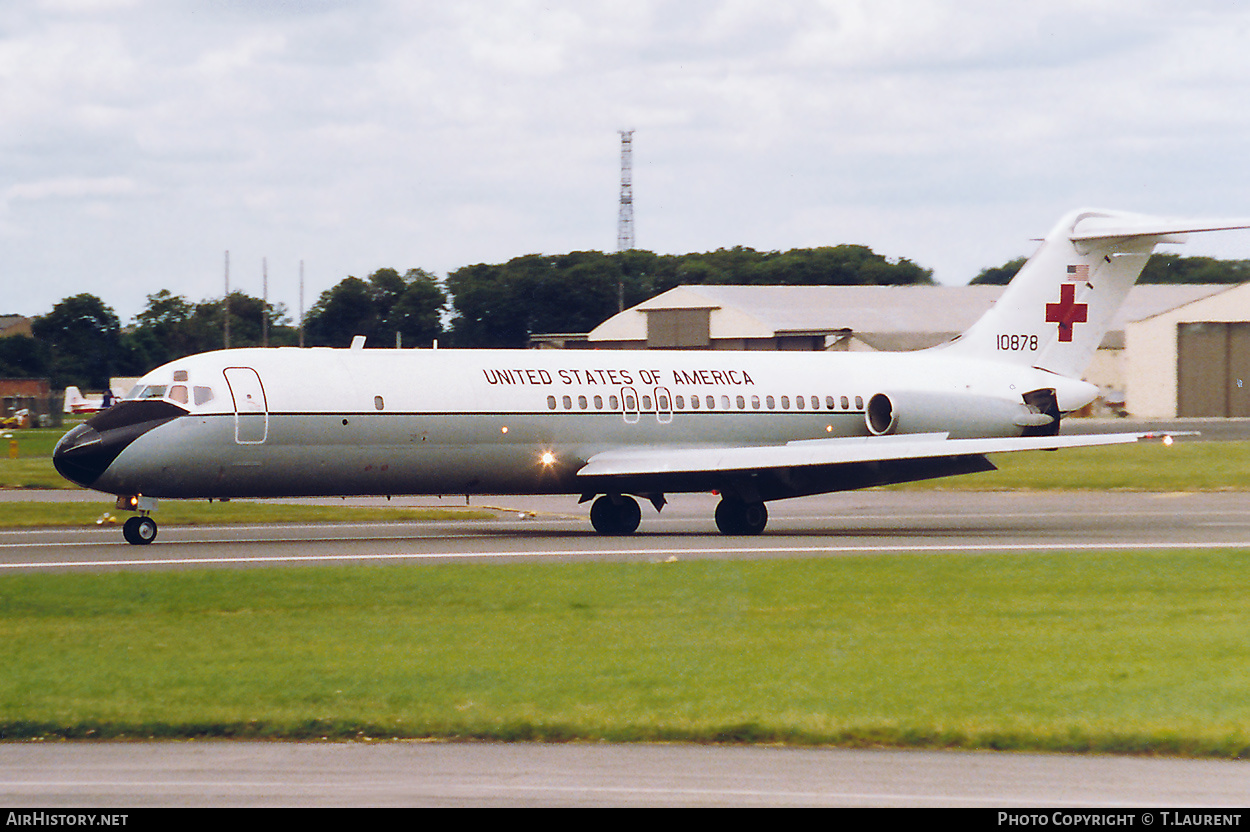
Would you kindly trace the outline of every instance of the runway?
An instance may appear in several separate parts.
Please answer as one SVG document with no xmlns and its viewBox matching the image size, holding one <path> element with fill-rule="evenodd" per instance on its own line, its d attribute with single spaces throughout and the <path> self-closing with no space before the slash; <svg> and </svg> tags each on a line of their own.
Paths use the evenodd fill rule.
<svg viewBox="0 0 1250 832">
<path fill-rule="evenodd" d="M 1001 753 L 767 748 L 664 745 L 438 743 L 72 743 L 0 746 L 0 801 L 10 808 L 137 807 L 507 806 L 686 807 L 962 807 L 997 811 L 1012 807 L 1045 810 L 1048 820 L 1057 806 L 1080 812 L 1119 813 L 1130 807 L 1174 810 L 1180 807 L 1240 807 L 1250 792 L 1250 767 L 1246 763 Z M 985 822 L 995 824 L 996 813 L 985 813 Z"/>
<path fill-rule="evenodd" d="M 624 537 L 601 537 L 592 531 L 584 511 L 572 497 L 485 497 L 473 504 L 496 508 L 496 519 L 407 523 L 278 524 L 259 526 L 162 527 L 157 543 L 144 547 L 126 545 L 118 527 L 0 531 L 0 571 L 109 569 L 226 568 L 354 563 L 549 560 L 637 560 L 714 558 L 836 557 L 890 552 L 947 553 L 998 551 L 1022 554 L 1056 550 L 1250 547 L 1250 499 L 1239 493 L 867 491 L 820 496 L 770 503 L 771 518 L 766 533 L 753 537 L 725 537 L 716 532 L 712 516 L 716 498 L 710 495 L 675 495 L 659 515 L 647 506 L 639 533 Z M 437 500 L 392 500 L 391 505 L 440 505 Z M 441 506 L 464 505 L 462 499 L 444 501 Z"/>
<path fill-rule="evenodd" d="M 995 753 L 667 746 L 391 743 L 387 744 L 213 743 L 0 744 L 0 799 L 12 806 L 483 806 L 863 806 L 1064 807 L 1087 809 L 1241 806 L 1250 792 L 1250 763 Z M 646 506 L 638 535 L 600 538 L 573 497 L 474 499 L 497 510 L 493 520 L 415 523 L 288 524 L 223 527 L 162 527 L 158 541 L 144 548 L 123 543 L 119 527 L 0 531 L 0 573 L 411 563 L 837 557 L 906 552 L 921 557 L 959 557 L 962 553 L 995 551 L 1023 557 L 1040 552 L 1103 549 L 1250 548 L 1250 499 L 1239 493 L 1025 493 L 938 491 L 868 491 L 772 503 L 769 529 L 758 537 L 723 537 L 714 530 L 711 495 L 677 495 L 659 515 Z M 390 504 L 463 505 L 462 498 L 441 503 L 426 499 L 394 500 Z M 27 495 L 39 499 L 84 499 L 65 495 Z"/>
</svg>

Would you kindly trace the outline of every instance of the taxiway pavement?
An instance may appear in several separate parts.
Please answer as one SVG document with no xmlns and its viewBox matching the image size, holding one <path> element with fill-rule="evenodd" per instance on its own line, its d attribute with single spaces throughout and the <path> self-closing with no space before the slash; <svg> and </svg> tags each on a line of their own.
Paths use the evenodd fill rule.
<svg viewBox="0 0 1250 832">
<path fill-rule="evenodd" d="M 473 502 L 496 510 L 496 519 L 425 522 L 303 523 L 238 526 L 162 527 L 157 541 L 149 546 L 125 545 L 118 527 L 0 530 L 0 573 L 20 570 L 127 569 L 277 566 L 350 563 L 612 559 L 830 557 L 887 552 L 948 553 L 995 551 L 1026 553 L 1058 550 L 1250 547 L 1250 498 L 1240 493 L 870 491 L 827 495 L 770 503 L 771 520 L 764 534 L 753 537 L 725 537 L 716 532 L 712 516 L 716 498 L 709 495 L 675 495 L 659 515 L 646 506 L 639 533 L 623 537 L 601 537 L 592 531 L 584 510 L 570 497 L 487 497 Z M 440 505 L 437 500 L 396 498 L 390 505 Z M 463 498 L 441 502 L 442 506 L 464 505 Z"/>
</svg>

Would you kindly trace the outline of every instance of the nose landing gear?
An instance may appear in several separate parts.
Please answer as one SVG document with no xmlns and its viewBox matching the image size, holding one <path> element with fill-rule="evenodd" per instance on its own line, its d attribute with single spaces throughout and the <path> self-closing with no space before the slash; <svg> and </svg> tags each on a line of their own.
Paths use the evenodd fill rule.
<svg viewBox="0 0 1250 832">
<path fill-rule="evenodd" d="M 125 510 L 136 511 L 139 515 L 128 518 L 123 527 L 123 538 L 132 545 L 148 545 L 156 538 L 158 530 L 156 522 L 150 517 L 150 513 L 156 509 L 158 501 L 154 498 L 138 495 L 122 495 L 117 497 L 116 508 Z"/>
<path fill-rule="evenodd" d="M 126 541 L 133 545 L 144 545 L 149 544 L 156 538 L 158 529 L 154 520 L 150 516 L 135 516 L 128 518 L 123 527 L 123 535 Z"/>
</svg>

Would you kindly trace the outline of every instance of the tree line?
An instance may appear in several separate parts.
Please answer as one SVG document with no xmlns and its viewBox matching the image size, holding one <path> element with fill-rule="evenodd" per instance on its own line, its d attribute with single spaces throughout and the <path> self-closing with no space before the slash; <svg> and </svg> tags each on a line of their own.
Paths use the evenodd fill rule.
<svg viewBox="0 0 1250 832">
<path fill-rule="evenodd" d="M 662 255 L 640 250 L 610 253 L 591 251 L 554 255 L 524 255 L 500 264 L 475 264 L 452 271 L 442 280 L 422 269 L 381 268 L 365 278 L 349 276 L 321 294 L 304 319 L 304 345 L 346 347 L 356 335 L 366 335 L 368 347 L 428 347 L 436 340 L 442 346 L 524 348 L 534 333 L 585 333 L 617 312 L 682 284 L 760 285 L 933 285 L 932 273 L 909 260 L 887 258 L 861 245 L 841 245 L 765 253 L 743 247 L 686 255 Z M 0 377 L 49 377 L 56 389 L 72 383 L 84 389 L 103 389 L 111 376 L 137 376 L 178 357 L 223 347 L 228 319 L 230 347 L 299 345 L 302 335 L 285 308 L 235 290 L 229 297 L 194 302 L 164 289 L 147 297 L 144 309 L 125 326 L 101 298 L 85 293 L 66 298 L 32 323 L 32 336 L 0 337 Z M 1250 262 L 1156 255 L 1147 265 L 1142 282 L 1236 283 L 1250 278 Z M 972 283 L 1007 283 L 1025 261 L 1023 257 L 981 272 Z"/>
</svg>

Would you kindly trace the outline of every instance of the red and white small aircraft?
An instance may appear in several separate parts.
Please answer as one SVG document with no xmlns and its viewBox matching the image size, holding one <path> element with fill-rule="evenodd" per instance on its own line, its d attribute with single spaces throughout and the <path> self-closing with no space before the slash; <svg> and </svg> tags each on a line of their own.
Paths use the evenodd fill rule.
<svg viewBox="0 0 1250 832">
<path fill-rule="evenodd" d="M 64 403 L 64 413 L 82 414 L 87 413 L 96 413 L 107 408 L 103 400 L 104 396 L 85 396 L 77 386 L 69 386 L 65 388 Z"/>
</svg>

